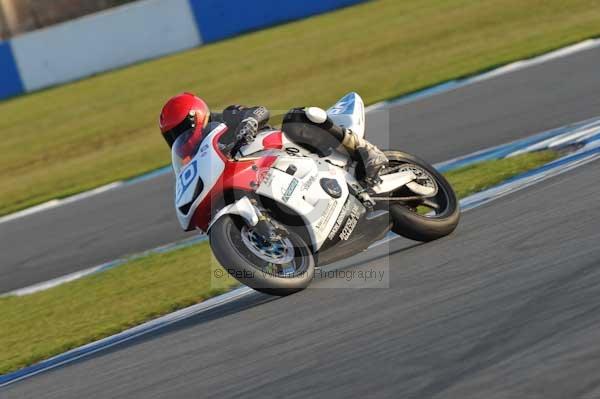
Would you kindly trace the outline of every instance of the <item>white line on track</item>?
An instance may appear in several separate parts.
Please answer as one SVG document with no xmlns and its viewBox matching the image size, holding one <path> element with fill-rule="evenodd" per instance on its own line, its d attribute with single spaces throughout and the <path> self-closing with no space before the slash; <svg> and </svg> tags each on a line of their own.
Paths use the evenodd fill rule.
<svg viewBox="0 0 600 399">
<path fill-rule="evenodd" d="M 0 294 L 0 298 L 8 296 L 23 296 L 46 290 L 90 275 L 106 271 L 124 264 L 133 260 L 138 259 L 153 254 L 169 252 L 173 250 L 183 248 L 206 240 L 207 236 L 193 236 L 193 237 L 163 245 L 158 247 L 103 263 L 99 265 L 87 268 L 42 282 L 31 285 Z"/>
<path fill-rule="evenodd" d="M 69 351 L 49 359 L 38 364 L 43 366 L 36 369 L 36 365 L 21 370 L 14 373 L 14 378 L 9 378 L 0 375 L 0 388 L 24 379 L 55 368 L 102 351 L 163 328 L 178 322 L 234 301 L 246 296 L 254 291 L 247 287 L 241 287 L 227 293 L 217 296 L 195 305 L 182 309 L 116 334 Z"/>
<path fill-rule="evenodd" d="M 121 186 L 125 183 L 119 180 L 119 182 L 115 182 L 87 191 L 62 199 L 55 199 L 17 212 L 0 217 L 0 224 L 50 209 L 85 199 L 98 194 L 103 193 Z"/>
<path fill-rule="evenodd" d="M 469 77 L 448 81 L 420 91 L 391 100 L 385 101 L 371 105 L 365 108 L 366 112 L 387 107 L 392 106 L 402 105 L 439 94 L 462 88 L 469 85 L 504 75 L 571 55 L 600 46 L 600 39 L 589 39 L 536 57 L 535 57 L 514 62 L 480 74 Z"/>
</svg>

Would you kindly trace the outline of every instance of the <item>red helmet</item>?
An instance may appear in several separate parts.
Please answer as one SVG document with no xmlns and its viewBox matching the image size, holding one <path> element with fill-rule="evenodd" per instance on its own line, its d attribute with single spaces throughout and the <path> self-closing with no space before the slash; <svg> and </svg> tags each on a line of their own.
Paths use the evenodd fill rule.
<svg viewBox="0 0 600 399">
<path fill-rule="evenodd" d="M 164 138 L 171 148 L 177 138 L 182 134 L 194 128 L 194 136 L 201 135 L 204 127 L 208 124 L 210 116 L 210 110 L 206 103 L 200 98 L 190 93 L 183 93 L 169 99 L 163 108 L 160 115 L 159 122 L 159 126 Z"/>
</svg>

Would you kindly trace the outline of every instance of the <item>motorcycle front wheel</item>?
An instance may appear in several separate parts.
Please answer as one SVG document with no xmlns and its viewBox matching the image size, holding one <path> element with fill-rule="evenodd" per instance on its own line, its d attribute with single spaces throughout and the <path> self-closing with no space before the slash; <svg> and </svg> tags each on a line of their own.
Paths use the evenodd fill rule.
<svg viewBox="0 0 600 399">
<path fill-rule="evenodd" d="M 398 151 L 384 151 L 389 161 L 389 165 L 382 173 L 392 173 L 405 169 L 411 170 L 417 177 L 416 182 L 423 186 L 435 189 L 431 196 L 419 198 L 406 187 L 400 189 L 391 193 L 390 196 L 399 198 L 403 197 L 411 199 L 398 203 L 393 203 L 388 207 L 393 220 L 393 226 L 392 231 L 397 234 L 413 240 L 424 242 L 435 240 L 448 235 L 454 231 L 458 224 L 460 216 L 459 204 L 454 191 L 444 176 L 437 171 L 434 167 L 425 161 L 410 154 Z"/>
<path fill-rule="evenodd" d="M 258 291 L 272 295 L 285 296 L 305 289 L 313 279 L 315 268 L 315 263 L 313 255 L 309 247 L 300 236 L 291 231 L 284 237 L 275 241 L 267 241 L 241 218 L 234 215 L 224 215 L 217 220 L 211 228 L 209 234 L 210 245 L 215 257 L 228 273 L 242 283 Z"/>
</svg>

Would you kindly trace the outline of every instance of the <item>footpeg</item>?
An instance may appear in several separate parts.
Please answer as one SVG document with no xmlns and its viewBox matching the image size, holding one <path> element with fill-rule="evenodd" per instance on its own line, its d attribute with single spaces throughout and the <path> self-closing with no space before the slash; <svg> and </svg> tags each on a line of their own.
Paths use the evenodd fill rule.
<svg viewBox="0 0 600 399">
<path fill-rule="evenodd" d="M 379 184 L 383 183 L 383 180 L 378 176 L 376 176 L 372 178 L 367 177 L 366 176 L 364 180 L 366 184 L 370 187 L 378 186 Z"/>
<path fill-rule="evenodd" d="M 357 195 L 358 199 L 368 208 L 371 209 L 375 207 L 376 203 L 365 190 Z"/>
<path fill-rule="evenodd" d="M 352 195 L 356 196 L 356 197 L 366 208 L 371 209 L 375 207 L 376 203 L 371 197 L 365 188 L 358 184 L 352 184 L 348 186 L 350 191 Z"/>
</svg>

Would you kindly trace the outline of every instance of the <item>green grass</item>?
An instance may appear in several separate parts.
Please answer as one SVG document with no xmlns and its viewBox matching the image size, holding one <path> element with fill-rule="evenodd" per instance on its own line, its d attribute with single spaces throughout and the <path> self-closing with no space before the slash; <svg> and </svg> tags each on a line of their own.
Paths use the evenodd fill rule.
<svg viewBox="0 0 600 399">
<path fill-rule="evenodd" d="M 90 276 L 38 293 L 21 297 L 15 296 L 0 298 L 0 374 L 26 366 L 78 346 L 116 333 L 156 317 L 193 304 L 224 292 L 238 283 L 231 278 L 211 279 L 211 273 L 220 266 L 213 260 L 207 242 L 168 253 L 151 255 L 133 261 L 123 266 L 95 275 Z"/>
<path fill-rule="evenodd" d="M 379 0 L 222 42 L 0 103 L 0 215 L 51 199 L 65 196 L 106 183 L 139 174 L 169 163 L 169 153 L 157 130 L 157 119 L 161 106 L 172 95 L 185 89 L 201 93 L 216 110 L 230 103 L 263 104 L 275 110 L 284 110 L 292 106 L 309 104 L 327 106 L 349 90 L 359 91 L 367 103 L 392 97 L 446 80 L 540 53 L 600 34 L 600 8 L 597 0 Z"/>
<path fill-rule="evenodd" d="M 558 153 L 554 151 L 541 151 L 514 157 L 486 162 L 447 172 L 445 176 L 451 184 L 459 198 L 462 198 L 477 192 L 481 191 L 498 184 L 511 177 L 549 162 L 557 158 Z"/>
<path fill-rule="evenodd" d="M 94 275 L 41 292 L 21 297 L 10 297 L 0 298 L 0 374 L 7 373 L 92 341 L 108 336 L 156 317 L 201 301 L 223 292 L 236 285 L 236 281 L 230 278 L 213 278 L 215 270 L 226 274 L 212 257 L 207 243 L 203 243 L 164 254 L 155 254 L 132 261 L 120 267 L 100 274 Z M 448 173 L 448 177 L 460 198 L 493 185 L 505 179 L 555 159 L 558 153 L 546 151 L 503 160 L 487 162 Z"/>
</svg>

